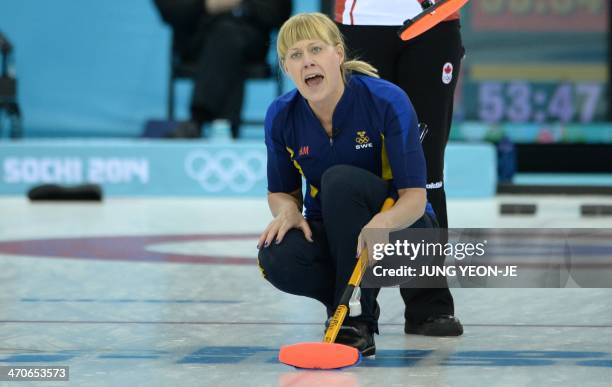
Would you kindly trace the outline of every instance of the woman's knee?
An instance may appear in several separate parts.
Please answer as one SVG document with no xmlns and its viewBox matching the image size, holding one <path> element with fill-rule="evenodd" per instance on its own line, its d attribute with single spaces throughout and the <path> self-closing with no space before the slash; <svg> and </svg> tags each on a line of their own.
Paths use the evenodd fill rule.
<svg viewBox="0 0 612 387">
<path fill-rule="evenodd" d="M 350 197 L 362 197 L 366 195 L 366 190 L 364 184 L 367 184 L 367 177 L 370 172 L 360 168 L 348 165 L 337 165 L 328 169 L 323 173 L 321 181 L 321 201 L 326 209 L 344 203 L 351 203 Z"/>
<path fill-rule="evenodd" d="M 357 207 L 361 208 L 365 207 L 372 211 L 378 212 L 384 200 L 388 196 L 389 188 L 388 183 L 378 176 L 367 170 L 358 167 L 347 165 L 336 165 L 326 170 L 322 177 L 320 198 L 322 205 L 323 216 L 324 220 L 328 211 L 338 212 L 349 211 Z"/>
<path fill-rule="evenodd" d="M 314 248 L 305 240 L 302 230 L 293 229 L 288 231 L 283 240 L 280 244 L 273 243 L 266 247 L 260 249 L 258 255 L 258 261 L 260 269 L 264 277 L 275 286 L 285 290 L 283 284 L 292 280 L 298 270 L 300 265 L 309 265 L 308 259 L 312 252 L 306 251 L 309 247 Z"/>
<path fill-rule="evenodd" d="M 361 171 L 368 172 L 364 170 L 360 170 L 360 168 L 349 165 L 336 165 L 327 169 L 323 174 L 321 180 L 321 186 L 323 191 L 332 192 L 336 192 L 339 190 L 345 190 L 348 188 L 354 187 L 354 184 L 359 178 Z"/>
<path fill-rule="evenodd" d="M 279 263 L 277 254 L 275 254 L 273 245 L 269 247 L 260 249 L 258 255 L 258 262 L 259 268 L 264 278 L 273 284 L 275 284 L 278 277 L 278 269 Z"/>
</svg>

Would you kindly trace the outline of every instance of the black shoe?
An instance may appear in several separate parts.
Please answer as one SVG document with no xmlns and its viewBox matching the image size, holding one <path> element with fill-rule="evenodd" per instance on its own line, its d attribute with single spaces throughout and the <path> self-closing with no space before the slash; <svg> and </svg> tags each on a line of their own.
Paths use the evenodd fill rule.
<svg viewBox="0 0 612 387">
<path fill-rule="evenodd" d="M 360 321 L 350 320 L 346 320 L 340 328 L 338 335 L 335 341 L 337 343 L 347 345 L 358 349 L 363 357 L 375 356 L 376 348 L 372 329 L 367 325 L 369 324 Z"/>
<path fill-rule="evenodd" d="M 201 125 L 199 125 L 195 122 L 190 120 L 191 121 L 185 121 L 179 124 L 176 129 L 166 135 L 167 138 L 173 138 L 177 139 L 180 138 L 201 138 Z"/>
<path fill-rule="evenodd" d="M 420 324 L 416 325 L 413 325 L 406 322 L 404 330 L 406 334 L 413 334 L 429 336 L 447 337 L 450 336 L 459 336 L 463 334 L 463 327 L 458 318 L 451 315 L 441 315 L 443 316 L 430 317 Z"/>
</svg>

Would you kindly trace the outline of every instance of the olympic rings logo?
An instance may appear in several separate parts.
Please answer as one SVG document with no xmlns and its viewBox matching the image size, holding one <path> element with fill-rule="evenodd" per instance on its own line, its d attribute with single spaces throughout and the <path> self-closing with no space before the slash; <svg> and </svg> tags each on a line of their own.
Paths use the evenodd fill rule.
<svg viewBox="0 0 612 387">
<path fill-rule="evenodd" d="M 243 193 L 248 191 L 254 187 L 258 182 L 265 179 L 266 175 L 266 156 L 261 152 L 251 151 L 244 153 L 239 153 L 235 151 L 224 150 L 215 153 L 204 151 L 194 151 L 188 154 L 185 160 L 185 169 L 188 176 L 198 182 L 206 192 L 218 192 L 228 189 L 234 192 Z"/>
<path fill-rule="evenodd" d="M 370 140 L 368 136 L 366 135 L 366 131 L 357 131 L 357 135 L 356 140 L 355 138 L 356 143 L 362 145 L 367 143 L 371 141 Z"/>
</svg>

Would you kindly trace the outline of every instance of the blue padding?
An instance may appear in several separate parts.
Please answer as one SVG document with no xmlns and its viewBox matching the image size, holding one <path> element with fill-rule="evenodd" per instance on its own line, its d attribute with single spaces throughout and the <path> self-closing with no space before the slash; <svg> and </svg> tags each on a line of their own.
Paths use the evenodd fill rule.
<svg viewBox="0 0 612 387">
<path fill-rule="evenodd" d="M 23 112 L 26 137 L 31 135 L 56 137 L 58 131 L 64 135 L 137 136 L 146 118 L 163 116 L 168 67 L 169 31 L 162 25 L 152 0 L 116 1 L 75 0 L 46 1 L 26 0 L 3 0 L 0 5 L 0 28 L 15 45 L 14 67 L 18 81 L 18 99 Z"/>
<path fill-rule="evenodd" d="M 222 143 L 209 143 L 198 141 L 138 140 L 98 140 L 84 141 L 41 140 L 9 143 L 0 143 L 0 194 L 24 194 L 31 187 L 39 184 L 52 183 L 71 185 L 85 183 L 101 183 L 105 195 L 138 196 L 239 196 L 264 197 L 267 189 L 266 176 L 266 152 L 262 142 Z M 481 197 L 494 195 L 495 189 L 495 155 L 493 147 L 487 144 L 475 145 L 451 144 L 447 149 L 446 173 L 448 184 L 448 197 Z"/>
<path fill-rule="evenodd" d="M 463 144 L 465 143 L 451 143 L 446 147 L 444 176 L 445 174 L 446 195 L 450 198 L 458 198 L 462 197 L 466 198 L 489 197 L 495 195 L 497 182 L 497 166 L 496 151 L 493 145 L 489 143 Z"/>
</svg>

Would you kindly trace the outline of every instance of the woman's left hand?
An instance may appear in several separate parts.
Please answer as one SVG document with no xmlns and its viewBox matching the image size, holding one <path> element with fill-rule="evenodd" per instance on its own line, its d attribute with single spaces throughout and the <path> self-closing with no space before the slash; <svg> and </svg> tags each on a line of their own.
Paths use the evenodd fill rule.
<svg viewBox="0 0 612 387">
<path fill-rule="evenodd" d="M 398 190 L 398 199 L 391 209 L 377 214 L 363 227 L 359 235 L 357 245 L 357 259 L 367 244 L 373 245 L 375 243 L 388 243 L 389 233 L 392 229 L 398 229 L 410 226 L 423 215 L 427 201 L 426 198 L 426 190 L 423 188 L 407 188 Z M 374 263 L 373 257 L 368 254 L 368 260 L 370 265 Z M 374 234 L 374 230 L 379 230 L 379 233 Z M 365 230 L 369 230 L 366 236 L 364 233 Z M 367 236 L 369 240 L 364 239 Z"/>
<path fill-rule="evenodd" d="M 390 221 L 389 212 L 382 212 L 374 216 L 362 229 L 358 237 L 356 255 L 357 259 L 361 255 L 362 251 L 368 247 L 367 244 L 380 243 L 388 243 L 388 232 L 394 227 Z M 371 265 L 375 263 L 375 260 L 368 253 L 368 264 Z M 373 231 L 378 230 L 382 231 L 381 235 L 376 235 L 376 238 L 371 238 L 374 236 Z M 386 240 L 377 240 L 381 238 Z M 366 239 L 366 233 L 368 238 Z"/>
</svg>

